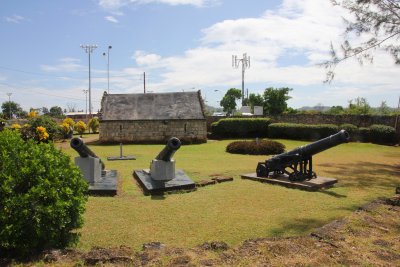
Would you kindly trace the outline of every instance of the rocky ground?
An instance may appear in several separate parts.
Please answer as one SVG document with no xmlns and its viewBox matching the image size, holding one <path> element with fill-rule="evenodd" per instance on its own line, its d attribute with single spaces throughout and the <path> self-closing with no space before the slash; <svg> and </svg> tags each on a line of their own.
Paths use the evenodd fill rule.
<svg viewBox="0 0 400 267">
<path fill-rule="evenodd" d="M 142 251 L 135 251 L 129 247 L 109 248 L 102 248 L 96 247 L 88 252 L 83 252 L 76 250 L 55 250 L 46 252 L 37 259 L 29 263 L 24 263 L 20 265 L 31 266 L 83 266 L 87 265 L 108 266 L 334 266 L 400 266 L 400 195 L 396 194 L 393 198 L 376 200 L 364 206 L 344 219 L 334 221 L 327 225 L 314 231 L 310 235 L 286 238 L 262 238 L 245 241 L 241 246 L 231 248 L 223 242 L 217 242 L 205 243 L 194 248 L 179 248 L 169 247 L 157 242 L 144 244 Z M 0 265 L 14 265 L 9 259 L 0 260 Z"/>
</svg>

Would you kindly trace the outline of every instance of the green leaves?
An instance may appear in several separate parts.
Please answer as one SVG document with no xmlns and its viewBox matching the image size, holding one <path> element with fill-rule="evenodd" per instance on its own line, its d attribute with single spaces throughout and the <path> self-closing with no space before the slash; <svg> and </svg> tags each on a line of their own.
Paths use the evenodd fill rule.
<svg viewBox="0 0 400 267">
<path fill-rule="evenodd" d="M 77 239 L 72 231 L 81 227 L 83 221 L 81 217 L 84 211 L 84 206 L 87 198 L 85 194 L 88 187 L 81 174 L 70 162 L 70 158 L 55 148 L 53 144 L 37 143 L 33 140 L 23 140 L 18 133 L 5 130 L 0 133 L 0 251 L 11 251 L 21 254 L 25 254 L 53 247 L 62 247 Z"/>
</svg>

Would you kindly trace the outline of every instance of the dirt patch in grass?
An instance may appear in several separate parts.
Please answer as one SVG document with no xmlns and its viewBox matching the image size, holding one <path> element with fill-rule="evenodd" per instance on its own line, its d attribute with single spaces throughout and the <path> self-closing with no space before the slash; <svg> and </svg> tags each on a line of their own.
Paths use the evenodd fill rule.
<svg viewBox="0 0 400 267">
<path fill-rule="evenodd" d="M 138 252 L 128 247 L 123 246 L 116 248 L 104 248 L 94 247 L 88 253 L 75 250 L 55 250 L 44 253 L 40 261 L 46 266 L 76 266 L 80 265 L 123 266 L 273 266 L 318 266 L 325 265 L 400 266 L 400 206 L 387 199 L 381 199 L 369 203 L 347 217 L 340 220 L 336 220 L 314 231 L 310 235 L 284 238 L 261 238 L 248 240 L 239 246 L 231 248 L 224 242 L 208 242 L 193 248 L 178 248 L 168 247 L 158 242 L 144 244 L 142 250 Z M 0 260 L 0 264 L 9 263 L 9 260 Z"/>
</svg>

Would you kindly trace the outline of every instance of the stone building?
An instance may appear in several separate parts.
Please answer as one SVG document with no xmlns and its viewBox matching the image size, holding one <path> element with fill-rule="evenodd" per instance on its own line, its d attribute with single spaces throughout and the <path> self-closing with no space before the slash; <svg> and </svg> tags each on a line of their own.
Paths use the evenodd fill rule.
<svg viewBox="0 0 400 267">
<path fill-rule="evenodd" d="M 198 143 L 207 141 L 207 135 L 206 120 L 203 100 L 200 91 L 196 92 L 153 93 L 139 94 L 110 94 L 104 93 L 101 104 L 99 135 L 100 142 L 120 142 L 143 143 L 163 143 L 171 137 L 174 136 L 178 138 L 183 142 Z"/>
</svg>

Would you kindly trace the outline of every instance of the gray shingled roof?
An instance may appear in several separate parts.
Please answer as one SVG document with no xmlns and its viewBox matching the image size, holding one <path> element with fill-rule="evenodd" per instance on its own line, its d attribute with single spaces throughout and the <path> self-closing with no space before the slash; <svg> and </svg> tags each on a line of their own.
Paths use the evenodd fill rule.
<svg viewBox="0 0 400 267">
<path fill-rule="evenodd" d="M 105 94 L 103 97 L 101 107 L 101 119 L 104 121 L 127 120 L 160 120 L 183 119 L 205 119 L 201 99 L 200 92 L 177 92 L 173 93 L 158 93 L 136 94 Z"/>
</svg>

